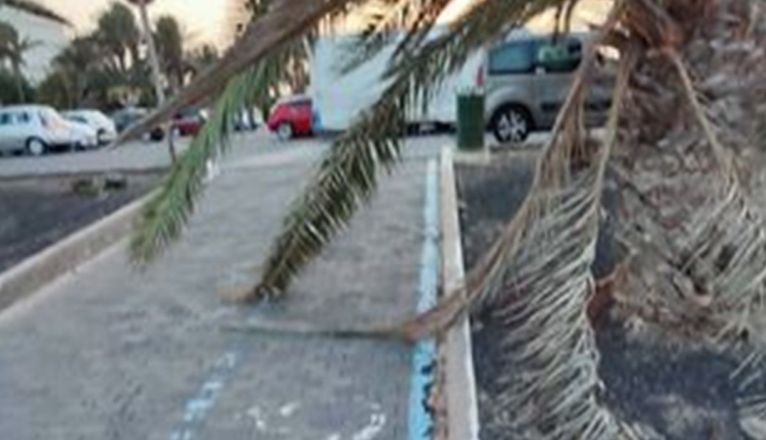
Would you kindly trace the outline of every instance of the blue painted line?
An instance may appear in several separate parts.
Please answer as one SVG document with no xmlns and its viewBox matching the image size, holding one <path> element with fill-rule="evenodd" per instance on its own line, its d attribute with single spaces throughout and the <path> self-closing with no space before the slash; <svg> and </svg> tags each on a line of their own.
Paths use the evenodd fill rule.
<svg viewBox="0 0 766 440">
<path fill-rule="evenodd" d="M 228 351 L 216 361 L 210 373 L 193 397 L 188 400 L 184 406 L 184 411 L 181 424 L 170 434 L 169 440 L 192 440 L 195 433 L 199 428 L 211 409 L 212 409 L 222 389 L 231 376 L 240 359 L 240 354 L 236 351 Z"/>
<path fill-rule="evenodd" d="M 436 305 L 439 271 L 439 221 L 438 182 L 437 164 L 435 158 L 428 161 L 425 186 L 424 224 L 424 239 L 421 255 L 418 291 L 417 312 L 424 312 Z M 413 349 L 411 381 L 409 400 L 409 440 L 422 440 L 430 438 L 430 434 L 433 423 L 432 417 L 426 408 L 429 386 L 434 381 L 432 365 L 436 358 L 436 344 L 433 338 L 420 340 Z"/>
</svg>

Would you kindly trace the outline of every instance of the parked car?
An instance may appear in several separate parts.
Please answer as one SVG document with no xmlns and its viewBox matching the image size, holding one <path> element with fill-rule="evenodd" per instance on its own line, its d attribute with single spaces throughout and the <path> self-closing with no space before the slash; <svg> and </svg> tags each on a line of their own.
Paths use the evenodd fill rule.
<svg viewBox="0 0 766 440">
<path fill-rule="evenodd" d="M 107 144 L 115 140 L 117 135 L 117 130 L 114 122 L 100 111 L 91 109 L 76 109 L 62 112 L 62 115 L 68 120 L 86 125 L 94 129 L 96 132 L 98 143 L 101 145 Z"/>
<path fill-rule="evenodd" d="M 115 125 L 117 132 L 120 133 L 140 120 L 149 113 L 147 109 L 139 107 L 128 107 L 112 113 L 111 118 Z M 164 130 L 160 127 L 155 127 L 144 135 L 145 140 L 160 141 L 164 139 L 165 135 Z"/>
<path fill-rule="evenodd" d="M 74 149 L 95 148 L 98 144 L 95 130 L 85 125 L 71 122 L 63 118 L 57 111 L 50 107 L 39 105 L 17 105 L 0 108 L 0 152 L 25 152 L 32 155 L 38 156 L 57 149 Z"/>
<path fill-rule="evenodd" d="M 576 70 L 580 63 L 584 47 L 589 40 L 586 34 L 572 34 L 566 37 L 540 36 L 528 36 L 513 38 L 490 49 L 477 76 L 477 85 L 485 90 L 485 119 L 499 142 L 522 142 L 533 130 L 546 130 L 551 128 L 570 88 Z M 610 105 L 611 84 L 607 81 L 602 83 L 595 83 L 586 99 L 586 117 L 591 126 L 605 122 Z"/>
<path fill-rule="evenodd" d="M 313 119 L 312 100 L 308 97 L 300 95 L 283 99 L 277 102 L 270 114 L 267 123 L 268 128 L 273 132 L 275 132 L 280 139 L 285 140 L 298 136 L 304 136 L 312 134 L 313 130 Z"/>
<path fill-rule="evenodd" d="M 180 110 L 175 116 L 172 125 L 172 132 L 174 136 L 195 136 L 207 120 L 207 116 L 204 110 L 192 107 L 191 107 Z"/>
</svg>

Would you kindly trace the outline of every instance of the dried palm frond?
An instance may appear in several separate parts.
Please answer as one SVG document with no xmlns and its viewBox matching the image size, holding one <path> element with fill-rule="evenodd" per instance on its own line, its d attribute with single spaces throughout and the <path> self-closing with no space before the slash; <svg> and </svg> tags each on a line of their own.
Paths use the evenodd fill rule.
<svg viewBox="0 0 766 440">
<path fill-rule="evenodd" d="M 607 160 L 617 139 L 617 123 L 628 76 L 635 62 L 634 53 L 623 53 L 604 147 L 592 155 L 584 167 L 572 170 L 569 158 L 582 148 L 582 91 L 574 90 L 572 105 L 562 113 L 561 130 L 556 132 L 539 167 L 541 177 L 532 188 L 526 205 L 528 216 L 516 229 L 514 252 L 505 257 L 487 294 L 491 294 L 492 312 L 502 320 L 507 331 L 501 343 L 508 372 L 497 379 L 502 391 L 493 403 L 495 409 L 510 415 L 513 432 L 521 438 L 567 439 L 572 438 L 597 439 L 632 438 L 643 435 L 622 423 L 598 401 L 600 383 L 597 371 L 598 353 L 587 313 L 587 304 L 596 286 L 591 271 L 599 225 L 599 209 Z"/>
</svg>

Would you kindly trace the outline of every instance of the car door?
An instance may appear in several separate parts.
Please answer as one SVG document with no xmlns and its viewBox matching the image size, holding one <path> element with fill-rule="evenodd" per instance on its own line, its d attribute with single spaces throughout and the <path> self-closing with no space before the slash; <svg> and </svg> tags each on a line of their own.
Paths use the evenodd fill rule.
<svg viewBox="0 0 766 440">
<path fill-rule="evenodd" d="M 536 124 L 537 116 L 537 109 L 533 108 L 533 101 L 534 93 L 532 81 L 534 77 L 534 42 L 530 40 L 521 40 L 502 43 L 488 51 L 484 68 L 484 78 L 486 115 L 487 121 L 491 120 L 495 112 L 503 106 L 510 104 L 520 105 L 526 108 L 531 114 Z"/>
<path fill-rule="evenodd" d="M 297 101 L 290 106 L 290 118 L 293 122 L 293 126 L 298 134 L 306 134 L 311 131 L 312 107 L 311 101 Z"/>
<path fill-rule="evenodd" d="M 540 115 L 540 122 L 541 128 L 551 128 L 567 96 L 574 78 L 574 73 L 579 66 L 582 56 L 582 44 L 578 39 L 569 37 L 567 38 L 540 39 L 535 49 L 536 67 L 536 74 L 533 80 L 535 92 L 535 105 Z"/>
</svg>

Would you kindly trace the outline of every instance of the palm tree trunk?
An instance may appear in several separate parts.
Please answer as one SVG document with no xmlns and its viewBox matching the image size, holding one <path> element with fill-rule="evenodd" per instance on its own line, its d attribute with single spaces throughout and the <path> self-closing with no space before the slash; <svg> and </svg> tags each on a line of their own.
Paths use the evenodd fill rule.
<svg viewBox="0 0 766 440">
<path fill-rule="evenodd" d="M 146 0 L 139 0 L 139 6 L 140 16 L 147 46 L 149 61 L 152 74 L 156 97 L 159 106 L 165 102 L 165 97 L 164 90 L 161 83 L 161 73 L 156 48 L 152 34 L 146 4 Z M 168 147 L 172 162 L 175 163 L 177 156 L 174 144 L 174 140 L 170 128 L 172 124 L 167 124 L 165 130 L 168 134 Z"/>
<path fill-rule="evenodd" d="M 17 94 L 19 103 L 25 103 L 26 99 L 23 84 L 23 78 L 21 74 L 20 68 L 17 63 L 13 63 L 13 70 L 15 78 L 15 81 L 17 89 Z"/>
<path fill-rule="evenodd" d="M 697 2 L 697 6 L 663 10 L 665 23 L 657 19 L 653 24 L 661 37 L 650 46 L 664 47 L 662 52 L 646 53 L 632 77 L 630 98 L 621 127 L 621 149 L 614 164 L 621 183 L 623 203 L 622 236 L 633 252 L 628 286 L 623 290 L 632 294 L 626 300 L 645 313 L 676 327 L 682 324 L 707 327 L 715 332 L 723 330 L 734 315 L 753 306 L 756 297 L 764 292 L 764 269 L 766 261 L 763 215 L 753 204 L 750 177 L 742 171 L 755 168 L 752 162 L 744 163 L 764 144 L 759 135 L 766 110 L 762 104 L 766 91 L 762 78 L 766 77 L 766 55 L 757 49 L 766 46 L 766 24 L 758 19 L 766 10 L 761 2 L 746 0 L 731 0 L 723 2 Z"/>
</svg>

